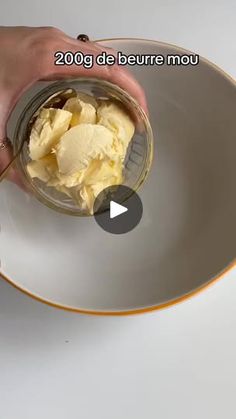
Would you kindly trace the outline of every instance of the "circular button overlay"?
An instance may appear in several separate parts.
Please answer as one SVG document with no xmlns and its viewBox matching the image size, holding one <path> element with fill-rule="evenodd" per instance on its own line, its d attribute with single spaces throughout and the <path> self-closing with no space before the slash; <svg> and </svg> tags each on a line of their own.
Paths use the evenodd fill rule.
<svg viewBox="0 0 236 419">
<path fill-rule="evenodd" d="M 94 204 L 94 218 L 100 227 L 107 232 L 114 234 L 124 234 L 134 229 L 138 224 L 142 218 L 143 210 L 142 201 L 136 192 L 127 186 L 118 185 L 109 187 L 108 187 L 101 191 L 97 197 Z"/>
</svg>

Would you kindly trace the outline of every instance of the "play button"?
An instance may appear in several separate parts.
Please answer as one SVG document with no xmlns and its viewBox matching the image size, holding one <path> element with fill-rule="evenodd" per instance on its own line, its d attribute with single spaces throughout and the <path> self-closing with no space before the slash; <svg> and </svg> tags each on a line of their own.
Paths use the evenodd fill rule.
<svg viewBox="0 0 236 419">
<path fill-rule="evenodd" d="M 110 218 L 114 218 L 128 211 L 128 208 L 125 207 L 113 201 L 110 201 Z"/>
<path fill-rule="evenodd" d="M 101 228 L 109 233 L 118 234 L 124 234 L 134 229 L 140 221 L 142 217 L 143 209 L 141 200 L 135 191 L 125 186 L 119 185 L 106 188 L 102 191 L 100 193 L 97 197 L 94 204 L 94 216 L 96 221 Z"/>
</svg>

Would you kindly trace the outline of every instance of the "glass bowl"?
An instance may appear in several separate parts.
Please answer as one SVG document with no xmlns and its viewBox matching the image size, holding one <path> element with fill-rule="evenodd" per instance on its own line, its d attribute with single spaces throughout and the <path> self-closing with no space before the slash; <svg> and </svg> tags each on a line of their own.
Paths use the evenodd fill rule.
<svg viewBox="0 0 236 419">
<path fill-rule="evenodd" d="M 52 209 L 68 214 L 80 216 L 89 215 L 86 211 L 81 208 L 68 196 L 58 191 L 53 187 L 49 187 L 43 182 L 36 178 L 31 178 L 27 170 L 27 165 L 31 160 L 29 154 L 28 144 L 29 134 L 29 126 L 35 113 L 52 95 L 69 88 L 74 89 L 77 93 L 81 92 L 89 94 L 100 99 L 109 99 L 118 101 L 124 106 L 135 122 L 135 132 L 127 151 L 123 172 L 123 181 L 122 185 L 128 186 L 131 190 L 136 191 L 145 180 L 150 169 L 153 155 L 153 136 L 151 127 L 147 116 L 137 102 L 126 92 L 117 86 L 107 81 L 91 78 L 80 78 L 78 79 L 64 80 L 53 83 L 43 89 L 37 94 L 33 98 L 23 110 L 18 120 L 13 137 L 13 144 L 14 154 L 19 152 L 16 163 L 30 192 L 34 194 L 36 198 Z M 129 197 L 123 197 L 123 202 L 124 200 Z"/>
</svg>

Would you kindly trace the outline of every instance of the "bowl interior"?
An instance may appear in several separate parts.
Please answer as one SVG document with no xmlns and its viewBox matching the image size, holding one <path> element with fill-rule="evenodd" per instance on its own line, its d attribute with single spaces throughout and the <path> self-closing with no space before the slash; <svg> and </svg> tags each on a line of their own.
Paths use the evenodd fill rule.
<svg viewBox="0 0 236 419">
<path fill-rule="evenodd" d="M 132 231 L 124 235 L 113 235 L 102 231 L 92 218 L 74 218 L 53 211 L 7 182 L 2 184 L 0 197 L 1 231 L 1 273 L 19 286 L 44 299 L 65 306 L 85 310 L 118 312 L 156 306 L 176 299 L 201 287 L 227 267 L 235 258 L 236 241 L 235 228 L 236 198 L 235 190 L 236 168 L 235 162 L 236 148 L 235 136 L 236 128 L 235 108 L 236 91 L 234 82 L 205 60 L 201 60 L 197 67 L 186 66 L 136 67 L 130 68 L 147 92 L 155 143 L 152 169 L 145 185 L 140 191 L 144 209 L 143 217 L 139 225 Z M 126 53 L 165 54 L 181 54 L 183 50 L 165 44 L 143 41 L 116 40 L 102 43 Z M 29 98 L 23 98 L 11 120 L 10 133 L 22 105 Z"/>
</svg>

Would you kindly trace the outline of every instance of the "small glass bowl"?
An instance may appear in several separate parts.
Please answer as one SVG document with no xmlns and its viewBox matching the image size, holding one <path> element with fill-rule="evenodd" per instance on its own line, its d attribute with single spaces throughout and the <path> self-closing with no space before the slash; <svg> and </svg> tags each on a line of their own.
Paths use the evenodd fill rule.
<svg viewBox="0 0 236 419">
<path fill-rule="evenodd" d="M 50 97 L 60 91 L 71 88 L 78 92 L 83 92 L 98 98 L 115 100 L 121 103 L 132 117 L 136 125 L 135 132 L 129 146 L 124 164 L 123 175 L 123 185 L 127 186 L 135 192 L 145 180 L 150 169 L 153 155 L 153 136 L 151 127 L 148 118 L 138 103 L 127 93 L 117 86 L 109 82 L 103 80 L 91 78 L 80 78 L 78 79 L 68 79 L 53 83 L 49 85 L 34 96 L 22 112 L 18 120 L 13 137 L 13 143 L 14 155 L 21 149 L 16 162 L 18 169 L 22 174 L 27 187 L 35 196 L 39 200 L 52 209 L 71 215 L 84 216 L 89 214 L 76 205 L 71 198 L 58 191 L 53 187 L 49 187 L 43 182 L 36 178 L 31 178 L 27 170 L 27 165 L 31 160 L 29 156 L 28 142 L 29 138 L 29 126 L 33 116 L 42 105 Z M 127 199 L 124 197 L 123 202 Z"/>
</svg>

